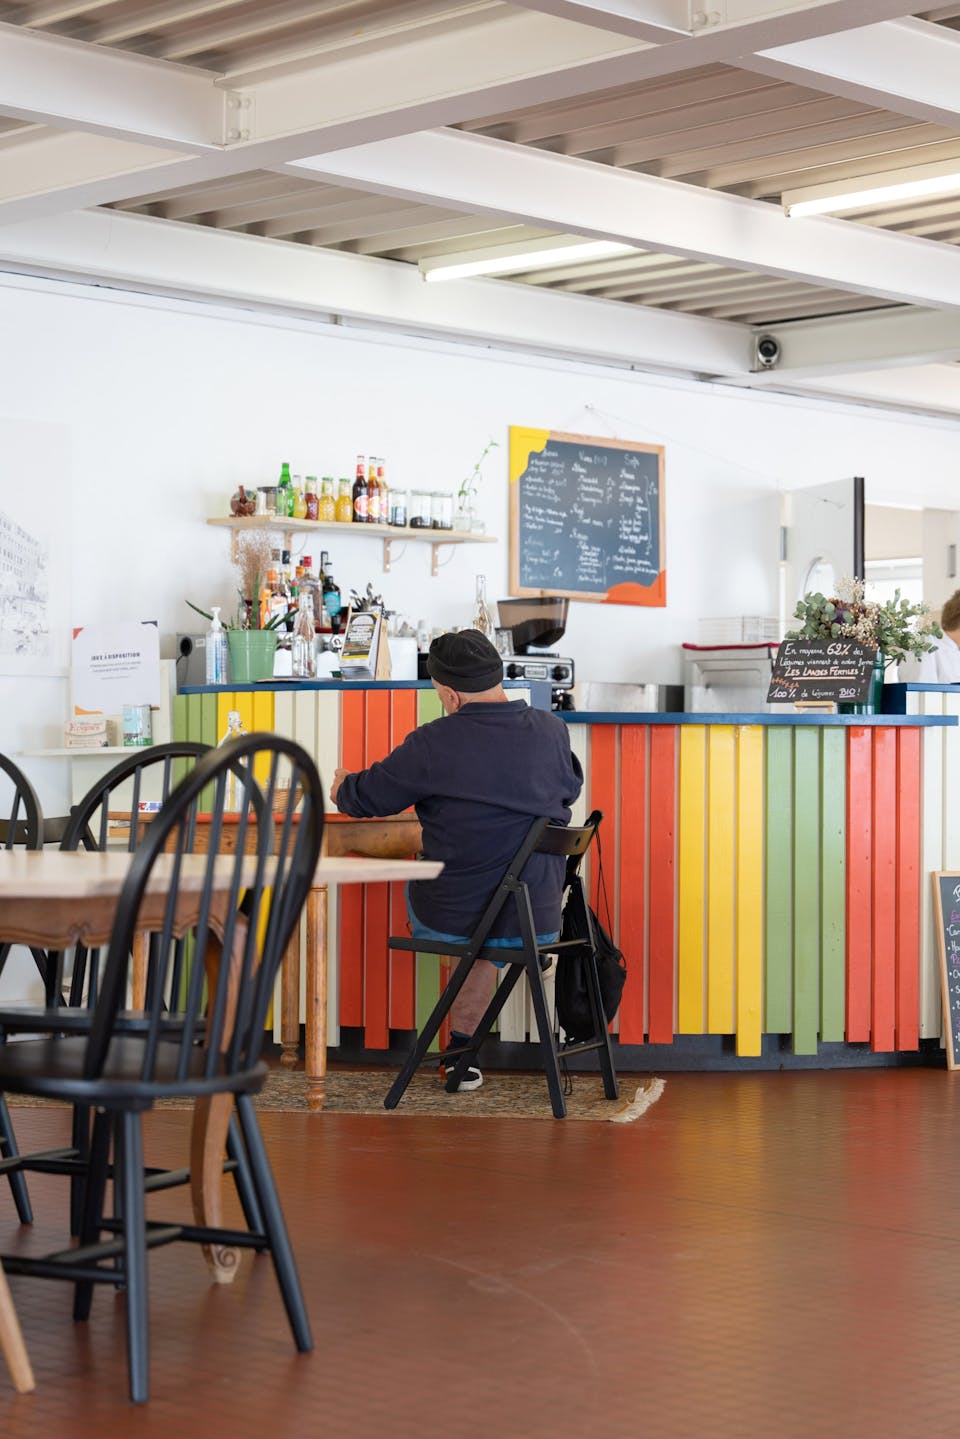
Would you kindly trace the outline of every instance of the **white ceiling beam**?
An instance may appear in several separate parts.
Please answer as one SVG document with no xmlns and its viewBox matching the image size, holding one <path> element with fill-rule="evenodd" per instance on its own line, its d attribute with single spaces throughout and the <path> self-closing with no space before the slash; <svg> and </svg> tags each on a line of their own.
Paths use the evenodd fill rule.
<svg viewBox="0 0 960 1439">
<path fill-rule="evenodd" d="M 529 225 L 670 253 L 899 302 L 960 311 L 960 251 L 928 241 L 834 219 L 788 219 L 777 206 L 511 144 L 484 136 L 442 129 L 409 136 L 289 165 L 289 173 L 311 172 L 329 183 L 355 183 L 359 188 L 472 213 L 495 213 Z"/>
<path fill-rule="evenodd" d="M 78 212 L 0 230 L 0 266 L 29 273 L 111 281 L 155 293 L 215 297 L 289 313 L 334 315 L 349 320 L 365 320 L 404 331 L 501 344 L 533 351 L 685 373 L 728 374 L 747 370 L 752 347 L 749 329 L 743 326 L 638 308 L 625 314 L 622 306 L 484 279 L 443 286 L 424 284 L 414 266 L 116 212 Z"/>
<path fill-rule="evenodd" d="M 813 397 L 850 400 L 875 406 L 884 410 L 896 409 L 916 414 L 956 419 L 960 416 L 960 372 L 955 365 L 933 364 L 909 369 L 847 374 L 843 378 L 790 382 L 787 376 L 776 389 L 780 392 Z"/>
<path fill-rule="evenodd" d="M 0 115 L 32 123 L 203 153 L 225 142 L 226 95 L 206 72 L 175 67 L 141 56 L 122 53 L 0 23 Z"/>
<path fill-rule="evenodd" d="M 960 315 L 947 311 L 912 308 L 886 311 L 880 314 L 850 315 L 827 321 L 814 320 L 780 327 L 774 325 L 766 332 L 775 336 L 781 345 L 781 361 L 775 370 L 756 372 L 743 382 L 754 388 L 777 388 L 787 380 L 805 380 L 940 362 L 960 361 Z"/>
<path fill-rule="evenodd" d="M 957 128 L 960 123 L 960 32 L 908 17 L 763 51 L 742 62 L 751 70 L 906 115 L 919 120 Z"/>
<path fill-rule="evenodd" d="M 656 43 L 669 43 L 692 32 L 691 7 L 687 0 L 513 0 L 524 7 L 587 25 L 594 25 L 612 32 Z"/>
</svg>

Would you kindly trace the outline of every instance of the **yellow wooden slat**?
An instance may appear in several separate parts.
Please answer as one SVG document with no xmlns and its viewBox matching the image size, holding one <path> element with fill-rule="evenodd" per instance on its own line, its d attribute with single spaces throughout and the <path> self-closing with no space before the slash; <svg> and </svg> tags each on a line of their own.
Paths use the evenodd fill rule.
<svg viewBox="0 0 960 1439">
<path fill-rule="evenodd" d="M 737 927 L 736 970 L 736 1053 L 755 1057 L 761 1053 L 763 985 L 763 825 L 764 793 L 764 732 L 760 726 L 743 726 L 737 733 L 738 754 L 736 915 Z"/>
<path fill-rule="evenodd" d="M 705 886 L 704 850 L 706 803 L 706 726 L 684 724 L 680 729 L 678 837 L 678 988 L 677 1033 L 704 1033 L 704 935 L 703 931 Z"/>
<path fill-rule="evenodd" d="M 734 830 L 736 749 L 734 726 L 712 725 L 708 737 L 707 813 L 707 1029 L 709 1033 L 731 1034 L 734 1029 L 734 908 L 735 834 Z"/>
</svg>

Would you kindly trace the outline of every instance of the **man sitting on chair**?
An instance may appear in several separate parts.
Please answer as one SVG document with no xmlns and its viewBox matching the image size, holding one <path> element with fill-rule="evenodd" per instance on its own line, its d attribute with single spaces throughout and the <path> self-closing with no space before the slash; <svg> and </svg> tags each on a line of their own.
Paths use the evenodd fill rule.
<svg viewBox="0 0 960 1439">
<path fill-rule="evenodd" d="M 422 827 L 424 858 L 444 862 L 443 874 L 431 882 L 411 882 L 406 891 L 412 937 L 464 944 L 536 817 L 567 825 L 584 779 L 571 748 L 566 724 L 551 712 L 533 709 L 524 700 L 510 700 L 502 685 L 504 663 L 493 644 L 476 629 L 441 635 L 431 645 L 427 666 L 446 716 L 414 730 L 389 756 L 358 774 L 336 769 L 330 795 L 340 811 L 358 819 L 394 815 L 414 805 Z M 531 895 L 538 941 L 544 944 L 558 937 L 565 858 L 534 853 L 523 872 Z M 451 1049 L 464 1046 L 483 1016 L 493 992 L 495 974 L 491 961 L 477 961 L 451 1008 Z M 507 904 L 496 921 L 485 944 L 499 948 L 521 947 L 516 906 Z M 463 1091 L 481 1087 L 480 1069 L 469 1067 L 458 1087 Z"/>
</svg>

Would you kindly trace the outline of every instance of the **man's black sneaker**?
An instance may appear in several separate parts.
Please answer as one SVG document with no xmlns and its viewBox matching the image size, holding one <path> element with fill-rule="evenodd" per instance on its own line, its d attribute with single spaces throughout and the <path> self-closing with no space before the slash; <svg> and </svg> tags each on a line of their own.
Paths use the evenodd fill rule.
<svg viewBox="0 0 960 1439">
<path fill-rule="evenodd" d="M 483 1085 L 483 1077 L 481 1071 L 476 1067 L 470 1064 L 458 1083 L 456 1092 L 466 1092 L 478 1089 Z M 441 1074 L 445 1082 L 448 1076 L 448 1067 L 451 1074 L 458 1057 L 454 1056 L 450 1060 L 441 1062 Z"/>
</svg>

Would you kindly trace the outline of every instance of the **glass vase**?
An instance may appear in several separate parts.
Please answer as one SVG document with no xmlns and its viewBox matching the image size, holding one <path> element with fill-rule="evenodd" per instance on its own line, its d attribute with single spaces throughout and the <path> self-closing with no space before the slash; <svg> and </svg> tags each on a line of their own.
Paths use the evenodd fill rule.
<svg viewBox="0 0 960 1439">
<path fill-rule="evenodd" d="M 882 693 L 885 675 L 886 659 L 882 652 L 878 651 L 873 667 L 868 697 L 865 701 L 857 703 L 838 703 L 836 711 L 840 714 L 855 715 L 882 714 Z"/>
<path fill-rule="evenodd" d="M 494 635 L 494 625 L 492 616 L 486 600 L 486 581 L 484 575 L 476 575 L 476 595 L 475 610 L 472 627 L 492 640 Z"/>
</svg>

